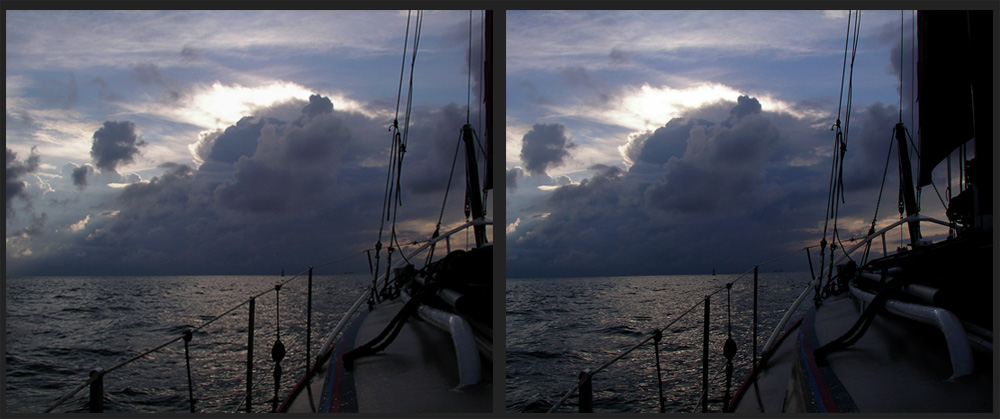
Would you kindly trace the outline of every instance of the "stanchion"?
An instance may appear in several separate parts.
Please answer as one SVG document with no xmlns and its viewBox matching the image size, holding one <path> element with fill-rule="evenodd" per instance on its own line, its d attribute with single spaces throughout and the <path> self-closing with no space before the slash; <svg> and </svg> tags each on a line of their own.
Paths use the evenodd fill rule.
<svg viewBox="0 0 1000 419">
<path fill-rule="evenodd" d="M 104 389 L 103 380 L 104 370 L 100 368 L 96 368 L 90 371 L 89 376 L 93 378 L 90 384 L 90 407 L 89 411 L 92 413 L 103 413 L 103 403 L 104 399 L 103 397 Z"/>
<path fill-rule="evenodd" d="M 189 351 L 189 343 L 192 338 L 192 332 L 188 330 L 184 332 L 183 337 L 185 353 L 187 371 L 187 375 L 189 391 L 189 396 L 190 412 L 195 414 L 195 401 L 193 395 L 193 385 L 191 371 Z"/>
<path fill-rule="evenodd" d="M 705 296 L 704 317 L 703 351 L 702 372 L 702 382 L 703 386 L 702 403 L 702 413 L 708 413 L 708 397 L 709 391 L 708 387 L 709 375 L 709 345 L 710 341 L 709 337 L 710 325 L 710 296 Z"/>
<path fill-rule="evenodd" d="M 655 356 L 657 372 L 657 380 L 659 395 L 659 409 L 660 413 L 665 413 L 665 399 L 663 395 L 662 377 L 658 345 L 662 338 L 662 331 L 656 328 L 653 333 L 654 347 Z"/>
<path fill-rule="evenodd" d="M 593 396 L 592 381 L 589 369 L 585 369 L 579 373 L 580 386 L 579 391 L 579 413 L 593 413 Z"/>
<path fill-rule="evenodd" d="M 248 326 L 247 351 L 246 391 L 246 400 L 245 398 L 246 411 L 248 414 L 252 412 L 251 407 L 253 383 L 253 363 L 254 341 L 255 319 L 255 298 L 251 298 L 249 301 Z"/>
</svg>

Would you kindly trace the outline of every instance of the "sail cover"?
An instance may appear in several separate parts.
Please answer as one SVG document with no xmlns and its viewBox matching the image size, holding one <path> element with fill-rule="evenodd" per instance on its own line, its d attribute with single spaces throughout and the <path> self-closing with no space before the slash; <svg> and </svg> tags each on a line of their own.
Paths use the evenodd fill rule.
<svg viewBox="0 0 1000 419">
<path fill-rule="evenodd" d="M 975 156 L 992 157 L 991 131 L 992 127 L 992 11 L 921 11 L 918 15 L 918 91 L 920 135 L 920 158 L 918 187 L 931 184 L 931 171 L 954 150 L 971 139 L 976 138 Z"/>
</svg>

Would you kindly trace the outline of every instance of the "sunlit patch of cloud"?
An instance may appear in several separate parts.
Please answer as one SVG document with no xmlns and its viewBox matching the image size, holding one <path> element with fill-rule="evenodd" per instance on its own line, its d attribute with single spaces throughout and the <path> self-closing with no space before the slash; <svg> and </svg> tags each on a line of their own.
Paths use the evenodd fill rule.
<svg viewBox="0 0 1000 419">
<path fill-rule="evenodd" d="M 87 223 L 90 221 L 90 215 L 88 214 L 85 218 L 69 226 L 69 230 L 72 232 L 77 232 L 81 231 L 86 228 Z"/>
<path fill-rule="evenodd" d="M 515 233 L 517 229 L 517 227 L 520 222 L 520 218 L 518 218 L 513 222 L 511 223 L 506 226 L 506 234 L 509 235 Z"/>
</svg>

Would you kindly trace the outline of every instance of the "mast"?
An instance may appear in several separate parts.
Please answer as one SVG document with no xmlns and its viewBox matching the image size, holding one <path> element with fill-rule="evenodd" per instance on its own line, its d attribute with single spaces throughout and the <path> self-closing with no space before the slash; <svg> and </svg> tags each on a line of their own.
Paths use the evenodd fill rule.
<svg viewBox="0 0 1000 419">
<path fill-rule="evenodd" d="M 467 202 L 473 219 L 480 219 L 485 217 L 484 203 L 482 190 L 492 190 L 492 138 L 491 134 L 493 121 L 492 114 L 492 28 L 492 11 L 485 11 L 484 24 L 485 57 L 483 62 L 484 68 L 484 101 L 486 116 L 487 171 L 486 178 L 482 189 L 480 187 L 479 172 L 476 155 L 476 148 L 474 134 L 471 124 L 465 124 L 462 128 L 462 139 L 465 144 L 467 171 Z M 476 225 L 473 229 L 477 248 L 487 244 L 486 225 Z"/>
<path fill-rule="evenodd" d="M 481 190 L 479 184 L 478 167 L 476 159 L 475 142 L 472 126 L 469 124 L 464 124 L 462 129 L 466 152 L 467 174 L 467 198 L 473 219 L 479 219 L 484 217 L 484 211 Z M 477 248 L 483 246 L 486 242 L 485 225 L 476 225 L 474 228 L 474 234 Z"/>
<path fill-rule="evenodd" d="M 898 151 L 901 175 L 901 185 L 905 210 L 907 217 L 911 216 L 918 213 L 915 195 L 912 172 L 907 144 L 905 129 L 903 123 L 897 123 L 895 127 L 895 131 L 898 147 Z M 920 230 L 918 221 L 908 221 L 911 245 L 915 248 L 920 237 Z"/>
<path fill-rule="evenodd" d="M 484 190 L 493 190 L 493 113 L 492 109 L 493 87 L 493 10 L 485 10 L 484 27 L 485 56 L 484 69 L 484 94 L 485 124 L 485 130 L 487 157 L 486 164 L 487 168 L 486 173 L 486 178 L 484 182 Z"/>
</svg>

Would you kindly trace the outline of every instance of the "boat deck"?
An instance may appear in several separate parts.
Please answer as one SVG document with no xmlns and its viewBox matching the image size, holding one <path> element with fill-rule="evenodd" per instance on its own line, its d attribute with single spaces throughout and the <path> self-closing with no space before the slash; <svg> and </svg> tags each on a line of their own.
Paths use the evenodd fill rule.
<svg viewBox="0 0 1000 419">
<path fill-rule="evenodd" d="M 941 332 L 932 327 L 888 314 L 878 314 L 869 330 L 851 347 L 827 355 L 828 366 L 815 363 L 811 351 L 843 335 L 860 315 L 859 304 L 846 295 L 826 299 L 819 309 L 811 309 L 798 330 L 778 347 L 767 368 L 758 378 L 765 413 L 784 412 L 826 411 L 893 412 L 898 413 L 991 412 L 993 408 L 992 361 L 989 355 L 980 354 L 975 357 L 977 368 L 972 375 L 949 380 L 952 373 L 947 350 Z M 741 400 L 735 411 L 747 413 L 761 412 L 752 385 Z"/>
<path fill-rule="evenodd" d="M 352 371 L 342 371 L 340 364 L 331 368 L 330 362 L 338 363 L 341 356 L 355 346 L 375 338 L 403 306 L 402 301 L 385 302 L 362 318 L 345 333 L 345 337 L 322 369 L 323 373 L 312 378 L 309 388 L 312 392 L 312 400 L 319 404 L 321 400 L 326 401 L 330 411 L 374 413 L 463 412 L 492 412 L 492 374 L 488 367 L 483 368 L 483 379 L 480 383 L 460 389 L 455 389 L 459 382 L 456 358 L 450 336 L 426 322 L 411 318 L 406 323 L 394 341 L 382 352 L 356 359 Z M 290 404 L 288 412 L 312 412 L 308 394 L 302 394 Z M 332 372 L 336 378 L 324 388 L 325 379 Z"/>
</svg>

